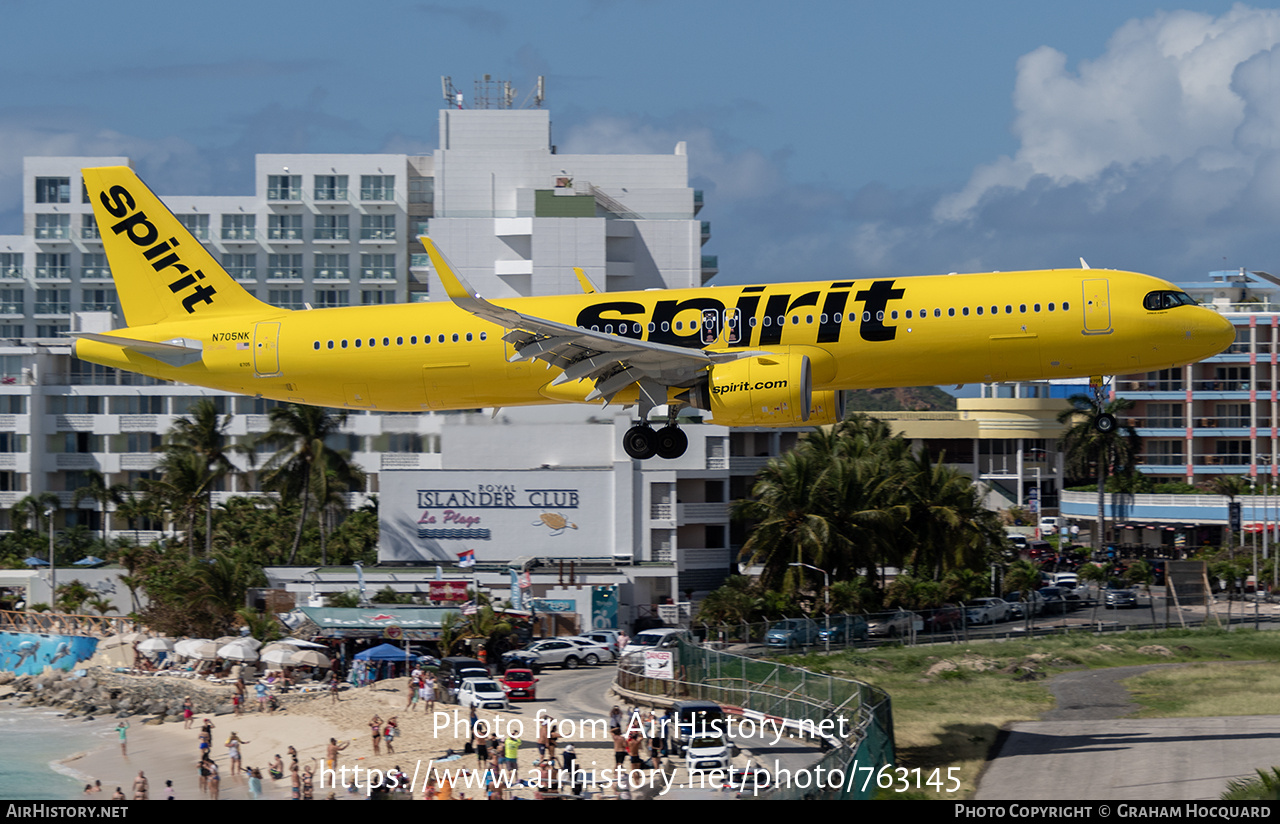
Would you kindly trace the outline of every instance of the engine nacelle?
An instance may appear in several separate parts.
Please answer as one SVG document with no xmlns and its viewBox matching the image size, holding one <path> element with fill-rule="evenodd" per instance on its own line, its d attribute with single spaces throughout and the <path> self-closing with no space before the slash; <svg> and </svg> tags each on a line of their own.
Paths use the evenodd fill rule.
<svg viewBox="0 0 1280 824">
<path fill-rule="evenodd" d="M 688 403 L 711 412 L 711 422 L 724 426 L 790 427 L 806 425 L 817 426 L 835 423 L 844 416 L 841 392 L 833 390 L 812 391 L 812 365 L 808 355 L 780 354 L 747 358 L 713 366 L 708 381 L 689 393 Z"/>
</svg>

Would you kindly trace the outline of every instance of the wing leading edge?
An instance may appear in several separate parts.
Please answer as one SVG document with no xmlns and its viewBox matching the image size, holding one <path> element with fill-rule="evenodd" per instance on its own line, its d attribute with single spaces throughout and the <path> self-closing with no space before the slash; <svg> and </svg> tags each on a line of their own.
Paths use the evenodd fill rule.
<svg viewBox="0 0 1280 824">
<path fill-rule="evenodd" d="M 654 406 L 667 403 L 666 387 L 691 387 L 700 380 L 707 369 L 714 364 L 769 354 L 761 351 L 723 351 L 690 349 L 600 332 L 533 316 L 488 302 L 460 275 L 432 240 L 424 236 L 421 240 L 449 297 L 461 309 L 510 330 L 503 338 L 516 349 L 511 361 L 539 359 L 563 371 L 551 382 L 553 386 L 576 380 L 591 380 L 595 385 L 587 400 L 602 399 L 607 405 L 618 392 L 634 384 L 639 384 L 642 418 Z"/>
</svg>

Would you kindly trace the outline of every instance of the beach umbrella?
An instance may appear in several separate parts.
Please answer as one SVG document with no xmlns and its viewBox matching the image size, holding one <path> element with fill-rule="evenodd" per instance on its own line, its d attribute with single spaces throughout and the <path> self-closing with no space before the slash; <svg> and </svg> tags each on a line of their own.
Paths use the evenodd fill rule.
<svg viewBox="0 0 1280 824">
<path fill-rule="evenodd" d="M 281 667 L 290 665 L 295 651 L 291 648 L 282 646 L 274 646 L 263 650 L 260 654 L 260 660 L 264 663 L 272 666 Z"/>
<path fill-rule="evenodd" d="M 138 644 L 138 650 L 148 652 L 173 651 L 175 647 L 175 642 L 171 639 L 160 637 L 146 639 Z"/>
<path fill-rule="evenodd" d="M 326 649 L 325 645 L 308 641 L 302 639 L 288 638 L 277 642 L 280 644 L 286 644 L 295 647 L 318 649 Z"/>
<path fill-rule="evenodd" d="M 313 650 L 302 650 L 295 652 L 288 664 L 290 666 L 309 666 L 323 668 L 327 668 L 331 667 L 331 662 L 327 657 Z"/>
<path fill-rule="evenodd" d="M 212 660 L 218 657 L 219 646 L 216 642 L 206 639 L 187 639 L 175 645 L 175 652 L 185 657 L 207 660 Z"/>
<path fill-rule="evenodd" d="M 257 650 L 249 645 L 238 641 L 226 644 L 218 648 L 217 653 L 218 657 L 231 660 L 244 661 L 255 661 L 259 659 L 259 654 Z"/>
</svg>

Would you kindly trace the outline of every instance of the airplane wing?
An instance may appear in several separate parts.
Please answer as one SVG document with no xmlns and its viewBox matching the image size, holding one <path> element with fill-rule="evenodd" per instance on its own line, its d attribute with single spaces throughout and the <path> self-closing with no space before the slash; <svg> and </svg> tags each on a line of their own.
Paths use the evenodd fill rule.
<svg viewBox="0 0 1280 824">
<path fill-rule="evenodd" d="M 510 330 L 503 338 L 517 350 L 512 360 L 539 359 L 563 371 L 551 385 L 584 379 L 595 381 L 595 387 L 586 400 L 602 399 L 607 403 L 620 391 L 635 383 L 640 385 L 643 407 L 667 403 L 665 387 L 692 386 L 711 365 L 770 353 L 760 351 L 719 351 L 691 349 L 595 331 L 529 315 L 491 303 L 478 295 L 473 288 L 456 270 L 432 240 L 424 236 L 421 240 L 451 300 L 463 310 Z"/>
</svg>

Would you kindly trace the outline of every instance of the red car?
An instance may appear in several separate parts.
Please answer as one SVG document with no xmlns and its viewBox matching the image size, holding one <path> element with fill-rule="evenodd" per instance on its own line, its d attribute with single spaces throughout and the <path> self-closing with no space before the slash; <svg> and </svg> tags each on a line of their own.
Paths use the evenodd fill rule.
<svg viewBox="0 0 1280 824">
<path fill-rule="evenodd" d="M 507 670 L 500 680 L 506 690 L 508 699 L 512 701 L 521 700 L 536 701 L 536 684 L 538 680 L 530 669 L 513 668 Z"/>
</svg>

